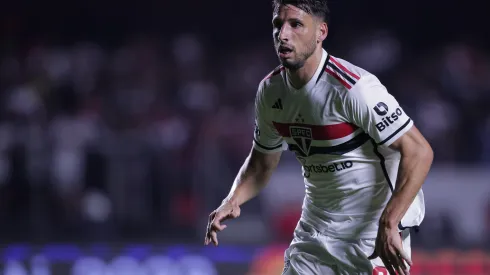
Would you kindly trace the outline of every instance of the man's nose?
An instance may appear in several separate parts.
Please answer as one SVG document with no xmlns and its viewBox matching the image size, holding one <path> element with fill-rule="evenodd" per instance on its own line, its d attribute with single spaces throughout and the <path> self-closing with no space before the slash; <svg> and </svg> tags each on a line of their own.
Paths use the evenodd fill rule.
<svg viewBox="0 0 490 275">
<path fill-rule="evenodd" d="M 284 24 L 281 28 L 278 35 L 278 39 L 281 41 L 288 41 L 290 37 L 290 28 L 286 25 L 288 24 Z"/>
</svg>

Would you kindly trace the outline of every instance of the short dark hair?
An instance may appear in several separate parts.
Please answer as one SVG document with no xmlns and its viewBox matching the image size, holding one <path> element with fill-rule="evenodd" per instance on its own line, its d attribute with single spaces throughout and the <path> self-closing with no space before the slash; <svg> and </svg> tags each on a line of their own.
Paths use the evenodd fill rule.
<svg viewBox="0 0 490 275">
<path fill-rule="evenodd" d="M 328 24 L 330 21 L 330 11 L 327 4 L 327 0 L 273 0 L 273 8 L 274 12 L 278 11 L 280 5 L 293 5 L 309 14 L 316 16 L 320 18 Z"/>
</svg>

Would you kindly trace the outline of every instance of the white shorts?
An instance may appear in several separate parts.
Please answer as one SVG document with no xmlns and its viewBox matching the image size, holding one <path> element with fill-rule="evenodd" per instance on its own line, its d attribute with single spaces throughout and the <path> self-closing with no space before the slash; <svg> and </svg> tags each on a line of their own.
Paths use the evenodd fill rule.
<svg viewBox="0 0 490 275">
<path fill-rule="evenodd" d="M 366 259 L 374 252 L 375 239 L 345 240 L 327 236 L 320 233 L 315 229 L 304 222 L 300 221 L 294 232 L 294 238 L 288 249 L 285 252 L 285 265 L 282 275 L 374 275 L 388 275 L 388 271 L 385 269 L 380 257 L 373 260 Z M 409 228 L 401 232 L 404 250 L 411 258 L 410 237 Z"/>
</svg>

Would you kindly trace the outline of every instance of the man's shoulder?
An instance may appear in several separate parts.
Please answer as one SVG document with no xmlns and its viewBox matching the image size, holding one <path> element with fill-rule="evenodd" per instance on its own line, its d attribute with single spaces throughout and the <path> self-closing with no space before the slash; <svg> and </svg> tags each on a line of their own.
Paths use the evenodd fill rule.
<svg viewBox="0 0 490 275">
<path fill-rule="evenodd" d="M 344 59 L 335 56 L 329 55 L 328 62 L 325 67 L 325 71 L 327 76 L 327 82 L 332 85 L 337 87 L 341 91 L 347 92 L 368 86 L 382 85 L 377 77 L 372 73 Z"/>
<path fill-rule="evenodd" d="M 260 85 L 266 87 L 267 87 L 271 84 L 278 81 L 281 81 L 282 77 L 281 76 L 281 72 L 285 71 L 285 67 L 282 65 L 280 65 L 270 72 L 261 80 Z"/>
<path fill-rule="evenodd" d="M 283 78 L 281 72 L 285 71 L 285 67 L 281 65 L 279 65 L 262 79 L 259 84 L 258 93 L 261 97 L 268 96 L 275 93 L 274 92 L 274 91 L 278 91 L 282 89 L 284 83 Z"/>
</svg>

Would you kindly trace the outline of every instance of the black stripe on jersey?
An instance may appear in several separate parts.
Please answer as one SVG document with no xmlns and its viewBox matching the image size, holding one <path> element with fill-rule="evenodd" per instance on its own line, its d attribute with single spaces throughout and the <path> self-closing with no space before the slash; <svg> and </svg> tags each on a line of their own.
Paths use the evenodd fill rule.
<svg viewBox="0 0 490 275">
<path fill-rule="evenodd" d="M 388 184 L 391 191 L 393 192 L 394 190 L 394 186 L 391 181 L 388 173 L 387 170 L 384 156 L 378 151 L 378 146 L 374 140 L 375 139 L 371 139 L 371 140 L 373 147 L 374 152 L 378 157 L 380 159 L 380 163 L 382 171 Z M 398 229 L 402 231 L 406 229 L 412 228 L 410 227 L 405 227 L 401 224 L 401 220 L 398 225 Z M 418 231 L 418 227 L 414 227 L 415 230 Z"/>
<path fill-rule="evenodd" d="M 392 138 L 406 127 L 407 127 L 411 120 L 410 117 L 404 124 L 389 136 L 385 139 L 379 143 L 378 144 L 378 145 L 382 145 Z"/>
<path fill-rule="evenodd" d="M 398 225 L 398 229 L 401 231 L 404 231 L 406 229 L 410 229 L 408 230 L 413 229 L 417 234 L 420 230 L 420 226 L 408 226 L 406 227 L 401 224 L 401 221 Z"/>
<path fill-rule="evenodd" d="M 385 158 L 384 157 L 378 150 L 378 146 L 374 140 L 372 138 L 371 140 L 373 147 L 374 152 L 379 159 L 380 159 L 380 163 L 382 171 L 390 188 L 390 189 L 393 193 L 394 190 L 394 187 L 389 177 L 389 174 L 388 174 L 385 162 Z"/>
<path fill-rule="evenodd" d="M 275 150 L 279 148 L 281 148 L 282 144 L 280 144 L 276 146 L 272 147 L 268 147 L 261 144 L 254 138 L 254 140 L 255 144 L 256 144 L 261 148 L 262 148 L 266 150 Z"/>
<path fill-rule="evenodd" d="M 342 70 L 337 67 L 336 65 L 331 62 L 328 62 L 328 66 L 329 66 L 333 69 L 345 79 L 353 85 L 357 82 L 346 73 Z"/>
<path fill-rule="evenodd" d="M 323 74 L 324 73 L 327 66 L 329 62 L 330 58 L 330 54 L 327 53 L 327 56 L 322 69 L 317 79 L 316 83 L 318 83 L 318 82 L 321 78 Z"/>
<path fill-rule="evenodd" d="M 420 228 L 419 226 L 406 226 L 408 227 L 403 226 L 401 222 L 399 222 L 398 227 L 399 230 L 402 231 L 406 229 L 413 229 L 415 232 L 419 232 Z"/>
<path fill-rule="evenodd" d="M 309 152 L 309 156 L 317 154 L 343 155 L 344 154 L 354 150 L 361 146 L 365 143 L 370 139 L 369 135 L 365 133 L 361 133 L 347 142 L 334 146 L 328 147 L 321 147 L 311 146 Z M 294 152 L 303 157 L 307 157 L 303 152 L 298 145 L 288 143 L 289 147 L 289 150 Z"/>
</svg>

